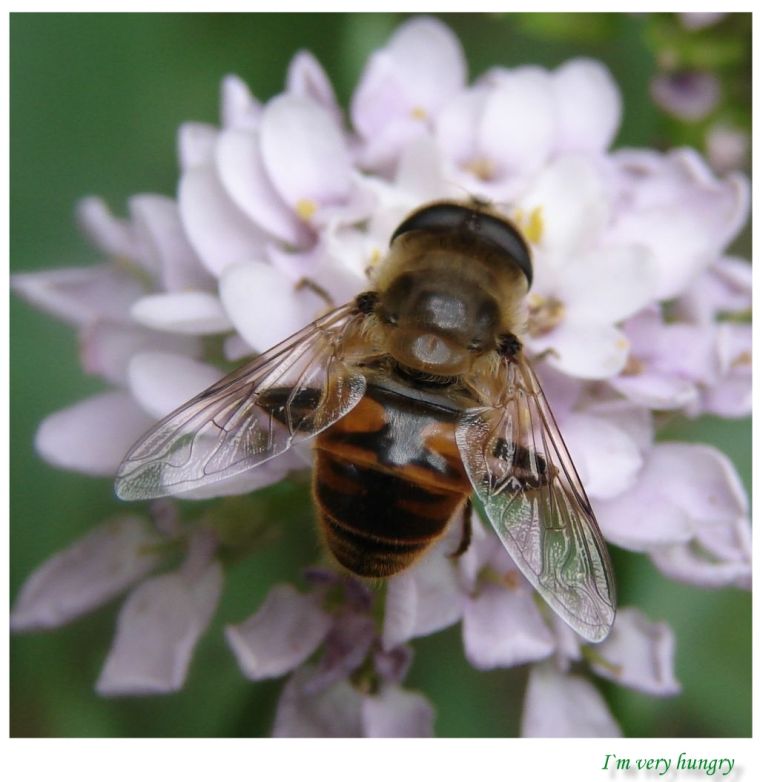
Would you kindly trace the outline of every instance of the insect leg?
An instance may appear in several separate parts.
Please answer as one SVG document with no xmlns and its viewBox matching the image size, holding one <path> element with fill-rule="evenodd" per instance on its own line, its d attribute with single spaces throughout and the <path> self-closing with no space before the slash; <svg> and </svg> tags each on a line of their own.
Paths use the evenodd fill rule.
<svg viewBox="0 0 760 782">
<path fill-rule="evenodd" d="M 299 290 L 307 289 L 311 291 L 322 299 L 328 307 L 332 308 L 335 307 L 335 303 L 331 295 L 323 286 L 311 279 L 303 276 L 296 284 L 294 289 Z"/>
</svg>

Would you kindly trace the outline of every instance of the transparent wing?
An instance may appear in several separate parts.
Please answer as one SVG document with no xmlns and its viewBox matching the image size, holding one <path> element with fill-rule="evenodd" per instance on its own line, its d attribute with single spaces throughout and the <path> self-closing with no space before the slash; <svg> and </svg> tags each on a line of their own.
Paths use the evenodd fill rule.
<svg viewBox="0 0 760 782">
<path fill-rule="evenodd" d="M 296 442 L 312 437 L 349 412 L 363 396 L 366 386 L 365 377 L 346 358 L 347 351 L 357 348 L 362 315 L 349 304 L 334 310 L 213 385 L 159 422 L 129 452 L 117 471 L 116 492 L 121 499 L 147 499 L 182 492 L 221 481 L 251 468 L 283 452 Z"/>
<path fill-rule="evenodd" d="M 501 396 L 493 406 L 469 411 L 457 428 L 457 442 L 467 473 L 491 523 L 508 552 L 527 578 L 547 602 L 571 627 L 588 640 L 600 641 L 608 634 L 615 616 L 615 589 L 609 556 L 589 502 L 534 372 L 523 357 L 515 361 L 504 362 Z"/>
</svg>

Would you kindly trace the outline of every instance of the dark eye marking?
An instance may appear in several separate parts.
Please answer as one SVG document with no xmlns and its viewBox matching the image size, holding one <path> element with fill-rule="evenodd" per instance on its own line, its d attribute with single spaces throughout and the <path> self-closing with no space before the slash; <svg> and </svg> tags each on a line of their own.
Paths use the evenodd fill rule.
<svg viewBox="0 0 760 782">
<path fill-rule="evenodd" d="M 530 250 L 525 240 L 516 228 L 509 222 L 493 215 L 461 204 L 449 203 L 437 203 L 423 208 L 414 213 L 402 222 L 391 237 L 391 243 L 400 236 L 411 231 L 423 231 L 436 233 L 455 234 L 466 233 L 508 257 L 516 263 L 525 276 L 530 288 L 533 274 Z"/>
</svg>

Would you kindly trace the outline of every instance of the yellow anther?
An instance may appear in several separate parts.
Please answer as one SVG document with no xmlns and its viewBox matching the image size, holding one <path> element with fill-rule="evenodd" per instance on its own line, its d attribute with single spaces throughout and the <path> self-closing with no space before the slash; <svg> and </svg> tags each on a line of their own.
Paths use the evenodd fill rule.
<svg viewBox="0 0 760 782">
<path fill-rule="evenodd" d="M 512 590 L 516 590 L 520 585 L 520 576 L 516 570 L 510 570 L 502 574 L 502 582 L 505 587 Z"/>
<path fill-rule="evenodd" d="M 489 181 L 494 178 L 495 172 L 492 162 L 486 158 L 481 157 L 477 157 L 470 160 L 464 167 L 464 168 L 480 180 L 483 181 Z"/>
<path fill-rule="evenodd" d="M 543 213 L 543 208 L 541 206 L 533 208 L 523 229 L 524 236 L 530 243 L 535 244 L 539 243 L 542 237 L 544 228 Z"/>
<path fill-rule="evenodd" d="M 528 309 L 528 331 L 531 336 L 538 337 L 549 333 L 565 318 L 565 307 L 563 302 L 553 297 L 546 298 L 532 292 L 527 299 Z"/>
<path fill-rule="evenodd" d="M 427 113 L 425 109 L 419 106 L 415 106 L 411 111 L 410 114 L 413 119 L 421 121 L 425 121 L 427 118 Z"/>
<path fill-rule="evenodd" d="M 318 207 L 316 202 L 311 199 L 302 199 L 297 202 L 295 209 L 296 213 L 301 220 L 306 221 L 311 219 L 317 211 Z"/>
<path fill-rule="evenodd" d="M 644 362 L 640 359 L 633 355 L 629 355 L 621 374 L 624 376 L 636 376 L 642 374 L 646 369 Z"/>
<path fill-rule="evenodd" d="M 539 206 L 534 208 L 527 214 L 521 209 L 517 209 L 513 215 L 513 220 L 528 241 L 532 244 L 539 243 L 542 237 L 544 228 L 543 213 L 543 207 Z"/>
<path fill-rule="evenodd" d="M 375 247 L 371 253 L 367 264 L 364 269 L 365 276 L 371 280 L 377 267 L 383 258 L 383 254 L 379 248 Z"/>
</svg>

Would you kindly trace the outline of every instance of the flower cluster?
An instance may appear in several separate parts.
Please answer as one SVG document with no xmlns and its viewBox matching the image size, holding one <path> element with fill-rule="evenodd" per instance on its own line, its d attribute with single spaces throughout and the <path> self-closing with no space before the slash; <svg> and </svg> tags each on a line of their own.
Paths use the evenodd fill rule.
<svg viewBox="0 0 760 782">
<path fill-rule="evenodd" d="M 586 59 L 569 60 L 554 71 L 535 66 L 491 69 L 469 85 L 462 47 L 446 26 L 430 17 L 404 23 L 369 60 L 354 93 L 347 123 L 325 74 L 312 55 L 302 51 L 291 60 L 284 92 L 261 104 L 237 76 L 224 79 L 220 127 L 189 122 L 179 129 L 180 177 L 176 199 L 146 193 L 130 198 L 128 219 L 116 218 L 97 197 L 80 204 L 80 225 L 107 258 L 99 266 L 15 275 L 15 293 L 79 330 L 82 368 L 114 386 L 42 421 L 35 445 L 52 465 L 97 476 L 112 476 L 129 446 L 156 420 L 222 376 L 218 352 L 231 362 L 262 351 L 365 288 L 394 228 L 408 211 L 431 199 L 469 195 L 494 201 L 522 227 L 534 250 L 535 281 L 528 298 L 527 345 L 607 540 L 646 555 L 668 577 L 698 586 L 748 588 L 750 579 L 749 527 L 746 496 L 731 462 L 711 446 L 655 441 L 660 414 L 746 416 L 750 411 L 750 276 L 748 263 L 725 252 L 748 216 L 748 183 L 737 173 L 718 180 L 695 151 L 610 150 L 622 112 L 619 90 L 602 64 Z M 244 675 L 252 680 L 289 675 L 275 716 L 274 735 L 432 735 L 434 711 L 424 696 L 401 686 L 411 662 L 410 640 L 461 622 L 465 658 L 478 669 L 531 664 L 521 729 L 528 736 L 617 735 L 620 729 L 589 677 L 591 673 L 656 696 L 677 693 L 673 633 L 632 607 L 621 608 L 609 638 L 593 648 L 546 611 L 495 536 L 476 520 L 472 545 L 458 561 L 446 557 L 457 541 L 443 540 L 416 566 L 390 580 L 384 593 L 370 592 L 354 580 L 322 568 L 308 572 L 305 591 L 279 583 L 251 617 L 226 629 L 227 639 Z M 42 565 L 23 586 L 11 614 L 15 631 L 57 627 L 129 589 L 97 688 L 103 695 L 171 692 L 182 687 L 196 642 L 211 621 L 224 584 L 221 550 L 226 543 L 211 525 L 183 521 L 174 502 L 152 504 L 149 518 L 132 513 L 105 523 Z M 305 465 L 302 453 L 271 462 L 224 491 L 244 494 Z"/>
<path fill-rule="evenodd" d="M 749 151 L 749 116 L 740 108 L 742 100 L 727 100 L 731 94 L 743 89 L 739 71 L 750 61 L 749 18 L 744 21 L 741 14 L 711 13 L 679 13 L 676 21 L 660 15 L 652 15 L 649 34 L 657 51 L 657 71 L 650 83 L 651 98 L 668 116 L 703 135 L 708 159 L 713 169 L 723 172 L 746 165 Z M 735 37 L 733 32 L 725 32 L 720 28 L 741 29 L 746 24 L 746 45 Z"/>
</svg>

